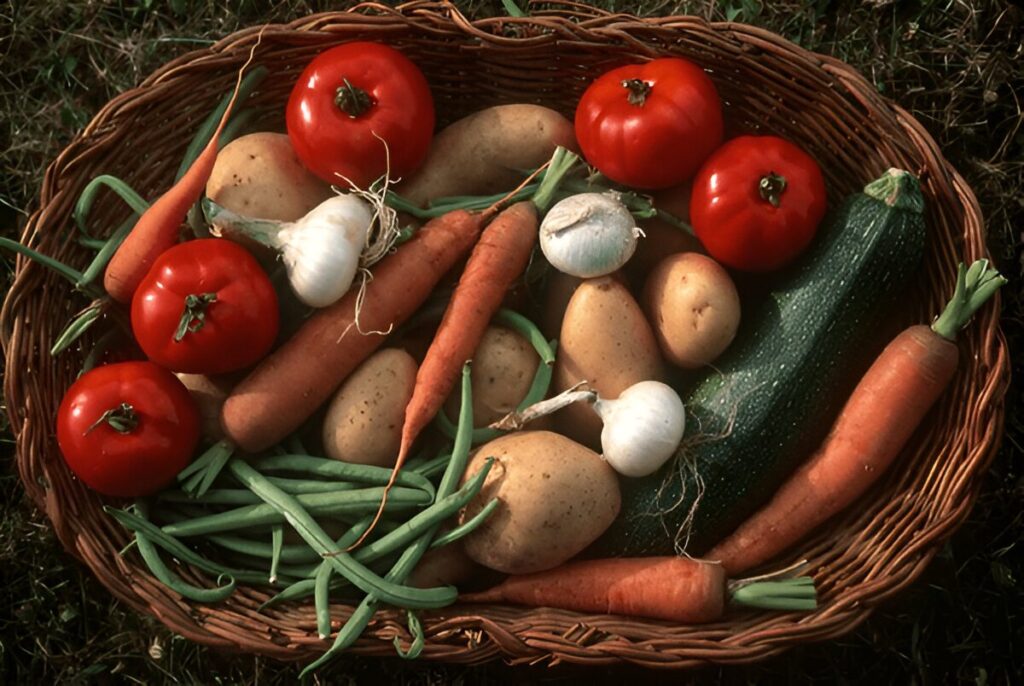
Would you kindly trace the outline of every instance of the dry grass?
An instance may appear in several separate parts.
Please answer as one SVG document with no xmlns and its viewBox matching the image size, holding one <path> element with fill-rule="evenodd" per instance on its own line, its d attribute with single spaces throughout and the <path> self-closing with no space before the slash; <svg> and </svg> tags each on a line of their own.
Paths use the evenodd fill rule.
<svg viewBox="0 0 1024 686">
<path fill-rule="evenodd" d="M 604 7 L 645 14 L 685 13 L 755 23 L 776 31 L 810 49 L 833 54 L 855 66 L 926 125 L 977 192 L 990 226 L 990 246 L 1012 283 L 1006 288 L 1004 328 L 1015 351 L 1022 341 L 1020 231 L 1024 224 L 1024 149 L 1021 102 L 1024 97 L 1024 10 L 1003 0 L 830 0 L 763 2 L 758 0 L 597 2 Z M 1020 544 L 1024 485 L 1019 469 L 1024 434 L 1021 386 L 1010 389 L 1007 443 L 991 470 L 970 522 L 948 543 L 920 581 L 855 632 L 828 645 L 802 647 L 760 666 L 726 669 L 710 668 L 694 676 L 702 682 L 729 684 L 782 681 L 795 683 L 1006 684 L 1022 682 L 1022 565 L 1012 549 Z M 172 57 L 249 24 L 287 20 L 337 3 L 296 0 L 221 2 L 210 0 L 71 0 L 62 3 L 17 0 L 0 8 L 0 232 L 17 234 L 36 195 L 44 166 L 104 102 Z M 45 521 L 24 502 L 8 451 L 0 450 L 0 664 L 3 683 L 238 683 L 293 684 L 296 667 L 212 652 L 170 635 L 160 624 L 122 609 L 81 567 L 60 550 Z M 333 684 L 383 680 L 409 684 L 536 682 L 574 683 L 583 678 L 616 681 L 637 677 L 632 670 L 509 669 L 500 664 L 474 669 L 353 658 L 341 661 L 322 677 Z M 501 1 L 459 2 L 470 15 L 503 13 Z M 645 681 L 679 683 L 679 675 L 645 674 Z M 7 280 L 11 266 L 1 259 L 0 278 Z M 1017 379 L 1024 375 L 1020 356 L 1014 363 Z M 10 447 L 10 435 L 1 433 L 0 447 Z"/>
</svg>

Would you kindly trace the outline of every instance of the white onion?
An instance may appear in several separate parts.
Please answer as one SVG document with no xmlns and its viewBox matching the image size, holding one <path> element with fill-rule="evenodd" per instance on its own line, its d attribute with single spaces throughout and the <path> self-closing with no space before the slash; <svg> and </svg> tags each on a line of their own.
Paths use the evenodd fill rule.
<svg viewBox="0 0 1024 686">
<path fill-rule="evenodd" d="M 356 193 L 346 193 L 330 197 L 295 222 L 283 222 L 246 217 L 227 210 L 206 199 L 203 203 L 204 212 L 216 235 L 243 235 L 280 251 L 290 284 L 297 297 L 305 304 L 317 308 L 325 307 L 339 300 L 351 287 L 361 261 L 368 250 L 367 239 L 375 218 L 374 207 Z M 375 253 L 383 254 L 387 250 L 386 245 L 373 247 Z"/>
<path fill-rule="evenodd" d="M 634 253 L 638 237 L 643 235 L 629 211 L 620 201 L 617 193 L 611 191 L 603 193 L 582 193 L 565 198 L 550 208 L 540 227 L 540 246 L 547 260 L 559 271 L 581 278 L 591 278 L 610 274 L 624 265 Z"/>
<path fill-rule="evenodd" d="M 373 213 L 368 203 L 353 195 L 344 194 L 332 197 L 320 204 L 299 220 L 283 227 L 278 235 L 279 245 L 290 283 L 299 300 L 312 307 L 326 307 L 341 298 L 349 289 L 354 279 L 373 219 Z"/>
<path fill-rule="evenodd" d="M 652 474 L 674 455 L 682 439 L 685 427 L 685 410 L 679 395 L 668 385 L 655 381 L 643 381 L 630 386 L 617 398 L 612 400 L 598 399 L 593 406 L 603 421 L 601 442 L 604 459 L 620 474 L 630 477 L 640 477 Z"/>
</svg>

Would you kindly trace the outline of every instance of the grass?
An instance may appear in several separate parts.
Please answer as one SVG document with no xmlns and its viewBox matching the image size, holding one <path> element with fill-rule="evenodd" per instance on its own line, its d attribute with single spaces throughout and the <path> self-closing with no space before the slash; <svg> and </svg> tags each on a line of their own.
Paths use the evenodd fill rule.
<svg viewBox="0 0 1024 686">
<path fill-rule="evenodd" d="M 597 5 L 644 14 L 688 13 L 759 24 L 811 49 L 840 57 L 869 77 L 879 89 L 923 122 L 977 193 L 988 222 L 990 248 L 1011 284 L 1004 289 L 1004 330 L 1015 352 L 1022 343 L 1021 237 L 1024 215 L 1024 133 L 1020 103 L 1024 93 L 1024 10 L 1003 0 L 815 0 L 811 1 L 705 0 L 686 2 L 631 0 Z M 1024 569 L 1018 548 L 1022 531 L 1020 458 L 1024 441 L 1022 386 L 1014 385 L 1009 394 L 1007 440 L 988 475 L 969 522 L 946 544 L 919 582 L 881 608 L 859 629 L 831 643 L 801 647 L 754 667 L 709 668 L 691 675 L 703 683 L 738 684 L 782 681 L 800 683 L 1018 684 L 1022 677 Z M 291 19 L 333 4 L 295 0 L 227 3 L 199 0 L 38 3 L 18 0 L 0 9 L 0 232 L 17 236 L 36 198 L 45 165 L 109 98 L 134 85 L 161 63 L 245 25 Z M 161 624 L 124 609 L 58 545 L 44 517 L 25 502 L 14 468 L 9 431 L 0 434 L 0 673 L 5 683 L 242 683 L 283 684 L 295 682 L 297 667 L 248 656 L 234 656 L 207 650 L 170 634 Z M 321 676 L 326 683 L 348 683 L 384 679 L 403 684 L 538 682 L 572 684 L 584 678 L 614 681 L 638 677 L 636 670 L 510 669 L 500 663 L 474 669 L 349 657 Z M 471 16 L 506 13 L 502 2 L 476 0 L 459 4 Z M 645 681 L 678 683 L 681 676 L 643 673 Z M 1017 379 L 1024 375 L 1024 356 L 1013 362 Z M 4 261 L 0 279 L 10 280 L 11 265 Z"/>
</svg>

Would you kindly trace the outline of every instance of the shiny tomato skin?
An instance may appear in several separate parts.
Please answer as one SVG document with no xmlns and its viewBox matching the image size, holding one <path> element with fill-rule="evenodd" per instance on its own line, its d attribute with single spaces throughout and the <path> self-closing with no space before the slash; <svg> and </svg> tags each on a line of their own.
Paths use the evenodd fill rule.
<svg viewBox="0 0 1024 686">
<path fill-rule="evenodd" d="M 344 187 L 348 185 L 342 177 L 364 189 L 390 169 L 390 179 L 409 175 L 419 167 L 429 150 L 435 123 L 435 109 L 429 85 L 419 68 L 400 52 L 383 44 L 359 41 L 344 44 L 325 51 L 312 60 L 299 77 L 290 95 L 286 108 L 286 126 L 293 148 L 306 167 L 325 181 Z M 368 94 L 372 104 L 361 114 L 351 116 L 335 103 L 339 88 L 344 88 L 345 80 Z"/>
<path fill-rule="evenodd" d="M 131 305 L 131 322 L 134 335 L 142 350 L 150 360 L 174 372 L 205 374 L 222 374 L 250 367 L 267 354 L 275 341 L 279 327 L 278 299 L 269 278 L 257 261 L 246 249 L 226 239 L 199 239 L 178 244 L 159 256 L 137 289 Z M 214 294 L 215 300 L 206 304 L 201 325 L 175 340 L 186 305 L 187 295 Z"/>
<path fill-rule="evenodd" d="M 810 244 L 825 213 L 827 200 L 823 175 L 815 160 L 793 143 L 774 136 L 741 136 L 726 142 L 705 163 L 695 178 L 691 195 L 690 220 L 696 234 L 709 254 L 722 264 L 741 271 L 764 272 L 780 268 L 791 262 Z M 785 178 L 785 187 L 778 196 L 778 207 L 760 195 L 761 179 L 773 174 Z"/>
<path fill-rule="evenodd" d="M 723 136 L 722 106 L 713 82 L 697 65 L 679 58 L 661 58 L 642 64 L 619 67 L 600 76 L 585 91 L 577 107 L 575 118 L 575 131 L 580 148 L 588 162 L 613 181 L 634 188 L 655 190 L 681 184 L 692 178 L 706 157 L 721 143 Z M 640 105 L 630 103 L 630 90 L 623 84 L 636 78 L 651 87 Z"/>
<path fill-rule="evenodd" d="M 200 438 L 200 417 L 194 401 L 186 388 L 171 372 L 147 361 L 128 361 L 99 366 L 82 375 L 66 392 L 57 412 L 57 438 L 60 449 L 68 466 L 87 486 L 103 495 L 128 498 L 152 495 L 172 483 L 178 473 L 190 462 Z M 126 433 L 120 433 L 105 421 L 98 421 L 105 412 L 119 407 L 123 403 L 130 405 L 138 423 Z"/>
</svg>

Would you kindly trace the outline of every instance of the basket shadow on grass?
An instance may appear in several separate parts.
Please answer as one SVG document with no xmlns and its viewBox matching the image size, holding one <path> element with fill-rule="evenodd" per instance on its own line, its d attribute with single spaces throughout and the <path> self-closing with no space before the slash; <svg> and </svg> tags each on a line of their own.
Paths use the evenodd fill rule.
<svg viewBox="0 0 1024 686">
<path fill-rule="evenodd" d="M 1011 555 L 1024 523 L 1019 506 L 1024 490 L 1019 468 L 1024 432 L 1022 389 L 1014 384 L 1007 397 L 1007 436 L 970 518 L 911 588 L 887 602 L 860 629 L 832 643 L 797 647 L 782 656 L 752 667 L 708 668 L 684 675 L 643 672 L 629 668 L 527 667 L 511 671 L 501 663 L 469 668 L 347 656 L 321 675 L 327 683 L 381 680 L 396 683 L 575 683 L 582 680 L 608 682 L 642 678 L 645 683 L 678 683 L 684 680 L 727 684 L 785 680 L 796 683 L 898 682 L 933 683 L 1011 683 L 1021 677 L 1021 582 L 1024 566 Z M 1018 83 L 1024 82 L 1019 7 L 993 0 L 966 0 L 958 3 L 821 0 L 812 3 L 723 0 L 719 3 L 637 1 L 594 4 L 640 14 L 690 13 L 759 24 L 816 51 L 829 53 L 852 64 L 923 122 L 977 193 L 990 228 L 989 246 L 1012 283 L 1004 289 L 1004 330 L 1015 354 L 1024 344 L 1024 315 L 1018 233 L 1024 226 L 1024 150 Z M 8 41 L 0 30 L 2 124 L 9 144 L 0 146 L 4 174 L 0 182 L 0 225 L 5 235 L 17 235 L 38 192 L 42 169 L 100 106 L 170 58 L 247 24 L 286 20 L 328 7 L 323 3 L 288 0 L 271 3 L 242 2 L 233 14 L 214 2 L 173 1 L 158 9 L 152 2 L 121 3 L 115 7 L 75 0 L 62 5 L 14 3 Z M 80 565 L 61 550 L 45 519 L 25 502 L 11 459 L 12 439 L 6 431 L 0 437 L 0 503 L 0 673 L 8 683 L 157 683 L 293 683 L 299 667 L 262 658 L 218 653 L 173 636 L 157 623 L 123 608 Z M 465 2 L 458 5 L 471 17 L 502 13 L 501 2 Z M 1014 355 L 1014 379 L 1024 375 L 1024 355 Z M 5 259 L 0 277 L 9 282 L 11 266 Z"/>
</svg>

